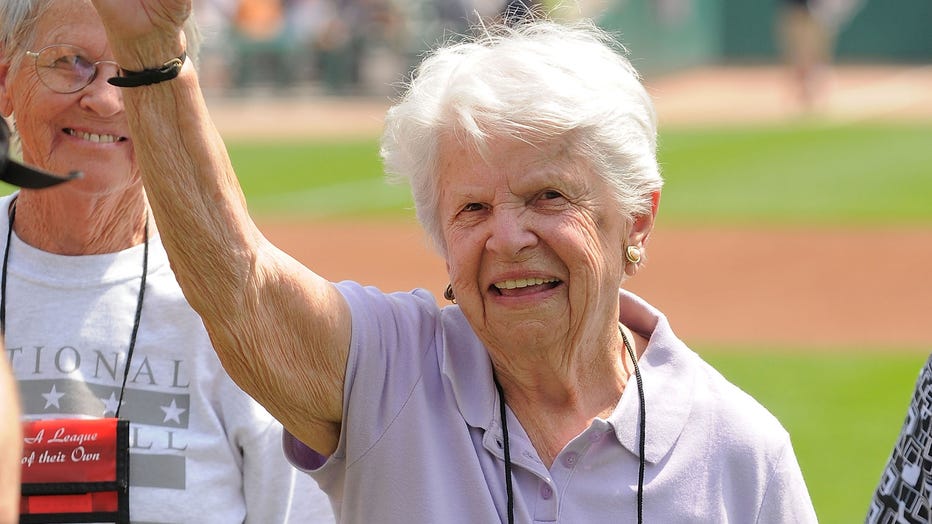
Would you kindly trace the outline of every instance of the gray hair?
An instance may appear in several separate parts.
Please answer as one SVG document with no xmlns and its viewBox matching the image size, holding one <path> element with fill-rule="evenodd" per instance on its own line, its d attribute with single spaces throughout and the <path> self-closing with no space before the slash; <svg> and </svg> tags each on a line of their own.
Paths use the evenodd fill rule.
<svg viewBox="0 0 932 524">
<path fill-rule="evenodd" d="M 17 51 L 24 49 L 30 49 L 35 40 L 35 28 L 40 17 L 56 0 L 0 0 L 0 62 L 14 63 L 17 58 Z M 186 54 L 196 65 L 201 38 L 198 28 L 192 15 L 187 20 L 184 27 L 187 44 Z"/>
<path fill-rule="evenodd" d="M 651 212 L 651 195 L 661 189 L 663 183 L 656 157 L 657 118 L 650 98 L 620 44 L 589 20 L 564 24 L 546 20 L 537 20 L 514 25 L 477 26 L 476 36 L 435 49 L 419 64 L 401 100 L 388 111 L 381 143 L 381 154 L 389 180 L 410 183 L 418 218 L 441 255 L 446 253 L 439 216 L 438 151 L 441 136 L 453 136 L 482 154 L 493 140 L 516 139 L 533 144 L 548 139 L 567 138 L 574 156 L 587 163 L 614 188 L 615 196 L 628 219 Z"/>
</svg>

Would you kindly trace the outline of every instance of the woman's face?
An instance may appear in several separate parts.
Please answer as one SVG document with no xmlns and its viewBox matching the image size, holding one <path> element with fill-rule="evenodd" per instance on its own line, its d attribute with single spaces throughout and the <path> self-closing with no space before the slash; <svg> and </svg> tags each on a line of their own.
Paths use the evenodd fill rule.
<svg viewBox="0 0 932 524">
<path fill-rule="evenodd" d="M 483 342 L 490 347 L 533 349 L 550 343 L 566 348 L 604 335 L 605 326 L 614 326 L 617 321 L 618 290 L 624 274 L 623 255 L 629 233 L 629 226 L 608 184 L 585 164 L 572 158 L 562 140 L 535 147 L 513 140 L 493 147 L 487 163 L 477 154 L 447 139 L 440 147 L 440 219 L 448 251 L 447 266 L 458 304 Z"/>
<path fill-rule="evenodd" d="M 104 194 L 121 191 L 139 182 L 120 89 L 106 83 L 106 79 L 117 74 L 113 64 L 97 65 L 97 76 L 89 85 L 74 93 L 66 94 L 55 92 L 39 80 L 33 58 L 23 54 L 17 65 L 0 64 L 0 108 L 5 116 L 14 116 L 21 143 L 24 161 L 58 174 L 78 170 L 84 172 L 84 178 L 67 184 L 64 190 Z M 80 48 L 89 61 L 112 60 L 104 29 L 92 5 L 84 0 L 52 1 L 34 28 L 34 39 L 27 50 L 37 51 L 50 44 L 68 44 Z"/>
</svg>

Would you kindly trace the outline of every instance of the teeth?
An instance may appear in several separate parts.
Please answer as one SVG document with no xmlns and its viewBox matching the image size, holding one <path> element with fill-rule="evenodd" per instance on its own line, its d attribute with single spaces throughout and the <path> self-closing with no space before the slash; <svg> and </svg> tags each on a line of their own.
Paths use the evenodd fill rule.
<svg viewBox="0 0 932 524">
<path fill-rule="evenodd" d="M 556 282 L 556 279 L 527 278 L 529 279 L 511 279 L 501 282 L 495 283 L 494 286 L 499 289 L 513 289 L 522 288 L 534 285 L 540 285 L 546 283 Z"/>
<path fill-rule="evenodd" d="M 113 143 L 119 141 L 120 137 L 112 135 L 103 135 L 76 131 L 72 129 L 67 129 L 66 132 L 72 136 L 80 137 L 84 140 L 96 143 Z"/>
</svg>

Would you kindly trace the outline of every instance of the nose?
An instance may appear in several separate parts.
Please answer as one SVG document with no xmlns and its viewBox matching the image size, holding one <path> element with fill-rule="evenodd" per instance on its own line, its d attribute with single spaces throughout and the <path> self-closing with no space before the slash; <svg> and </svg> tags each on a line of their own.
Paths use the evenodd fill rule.
<svg viewBox="0 0 932 524">
<path fill-rule="evenodd" d="M 489 222 L 490 230 L 486 245 L 487 249 L 505 259 L 512 260 L 521 256 L 527 249 L 536 245 L 538 241 L 538 236 L 534 231 L 526 210 L 521 207 L 509 207 L 501 206 L 494 209 Z"/>
<path fill-rule="evenodd" d="M 96 77 L 81 92 L 81 106 L 101 116 L 111 116 L 123 111 L 122 93 L 120 88 L 108 84 L 106 80 L 111 77 L 119 75 L 119 68 L 115 62 L 99 62 L 96 66 Z"/>
</svg>

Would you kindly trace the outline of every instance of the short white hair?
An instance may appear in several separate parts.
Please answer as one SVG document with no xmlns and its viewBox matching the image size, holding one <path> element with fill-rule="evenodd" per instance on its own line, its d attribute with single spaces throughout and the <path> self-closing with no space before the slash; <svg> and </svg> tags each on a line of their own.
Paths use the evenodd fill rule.
<svg viewBox="0 0 932 524">
<path fill-rule="evenodd" d="M 439 202 L 437 157 L 441 136 L 452 136 L 482 154 L 492 140 L 517 139 L 531 144 L 554 138 L 567 138 L 571 153 L 591 166 L 612 185 L 621 208 L 628 218 L 651 212 L 651 195 L 661 189 L 663 183 L 656 156 L 657 117 L 651 100 L 620 43 L 590 21 L 563 23 L 540 19 L 513 25 L 478 26 L 474 36 L 430 51 L 415 71 L 401 100 L 388 111 L 380 151 L 389 180 L 410 183 L 418 218 L 440 254 L 447 254 L 438 213 Z"/>
</svg>

